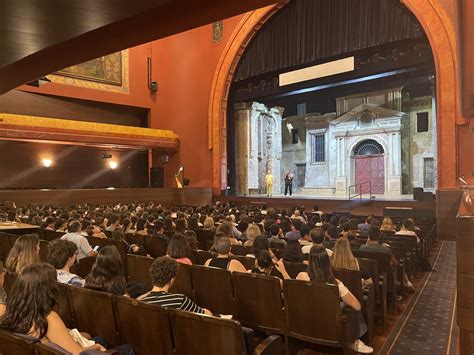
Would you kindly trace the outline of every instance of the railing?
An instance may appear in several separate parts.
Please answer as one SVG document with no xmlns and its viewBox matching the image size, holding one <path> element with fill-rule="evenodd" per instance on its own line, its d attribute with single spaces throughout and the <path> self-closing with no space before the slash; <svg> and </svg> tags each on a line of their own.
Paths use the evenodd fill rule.
<svg viewBox="0 0 474 355">
<path fill-rule="evenodd" d="M 359 200 L 362 201 L 364 193 L 362 187 L 368 185 L 369 187 L 369 199 L 372 199 L 371 187 L 371 183 L 370 179 L 365 181 L 357 184 L 351 185 L 348 188 L 348 201 L 350 202 L 359 196 Z M 354 188 L 354 195 L 351 195 L 351 189 Z M 355 193 L 357 192 L 356 187 L 359 187 L 359 193 Z"/>
</svg>

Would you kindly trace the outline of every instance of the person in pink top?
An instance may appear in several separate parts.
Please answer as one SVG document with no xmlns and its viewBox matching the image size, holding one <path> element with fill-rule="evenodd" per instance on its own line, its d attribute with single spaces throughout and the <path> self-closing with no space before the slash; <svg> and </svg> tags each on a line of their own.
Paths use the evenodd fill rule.
<svg viewBox="0 0 474 355">
<path fill-rule="evenodd" d="M 177 262 L 185 264 L 192 265 L 192 263 L 189 257 L 191 253 L 191 249 L 189 244 L 184 235 L 177 232 L 171 239 L 168 245 L 167 251 L 167 255 L 172 258 L 176 260 Z"/>
</svg>

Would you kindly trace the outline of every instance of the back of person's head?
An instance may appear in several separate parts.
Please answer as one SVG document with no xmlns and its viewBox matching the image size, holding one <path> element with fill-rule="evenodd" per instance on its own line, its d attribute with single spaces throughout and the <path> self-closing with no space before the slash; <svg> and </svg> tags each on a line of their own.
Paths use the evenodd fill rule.
<svg viewBox="0 0 474 355">
<path fill-rule="evenodd" d="M 64 268 L 68 260 L 73 257 L 76 253 L 78 249 L 74 243 L 67 240 L 56 239 L 48 243 L 48 262 L 56 268 L 54 269 L 60 269 Z"/>
<path fill-rule="evenodd" d="M 250 224 L 247 229 L 245 234 L 249 240 L 256 240 L 254 239 L 261 235 L 261 231 L 259 227 L 255 224 Z"/>
<path fill-rule="evenodd" d="M 121 256 L 118 250 L 115 246 L 105 246 L 100 251 L 93 265 L 90 273 L 86 278 L 85 286 L 83 287 L 101 291 L 112 292 L 114 283 L 116 282 L 122 286 L 125 287 L 123 264 Z"/>
<path fill-rule="evenodd" d="M 167 254 L 172 258 L 177 259 L 189 257 L 191 252 L 191 249 L 184 235 L 180 233 L 176 233 L 171 239 L 169 242 L 167 250 Z"/>
<path fill-rule="evenodd" d="M 155 259 L 150 267 L 149 271 L 151 280 L 153 285 L 159 287 L 163 287 L 172 281 L 173 278 L 175 278 L 178 271 L 178 263 L 172 258 L 165 256 L 163 256 Z"/>
<path fill-rule="evenodd" d="M 414 229 L 414 224 L 412 220 L 410 219 L 405 219 L 403 222 L 403 227 L 408 230 L 413 231 Z"/>
<path fill-rule="evenodd" d="M 187 226 L 186 221 L 184 218 L 179 218 L 181 219 L 177 219 L 175 225 L 175 229 L 177 233 L 184 233 L 184 230 L 185 232 Z"/>
<path fill-rule="evenodd" d="M 370 240 L 375 242 L 380 240 L 380 230 L 377 226 L 373 226 L 371 225 L 368 230 L 368 236 Z"/>
<path fill-rule="evenodd" d="M 318 246 L 313 246 L 310 251 L 309 255 L 308 272 L 309 277 L 311 281 L 321 282 L 326 283 L 332 284 L 336 284 L 335 278 L 332 272 L 330 260 L 325 248 Z"/>
<path fill-rule="evenodd" d="M 39 251 L 39 239 L 38 235 L 34 234 L 27 234 L 21 236 L 17 238 L 10 251 L 6 260 L 5 265 L 6 269 L 11 272 L 19 273 L 24 268 L 32 264 L 40 262 Z"/>
<path fill-rule="evenodd" d="M 231 248 L 231 242 L 229 238 L 227 237 L 222 237 L 218 239 L 217 239 L 215 247 L 216 251 L 219 255 L 226 255 L 230 252 Z"/>
<path fill-rule="evenodd" d="M 212 217 L 208 216 L 209 217 L 206 217 L 203 223 L 203 228 L 206 229 L 211 229 L 215 227 L 214 219 Z"/>
<path fill-rule="evenodd" d="M 270 234 L 273 236 L 277 236 L 279 234 L 280 226 L 279 228 L 278 224 L 275 223 L 270 226 Z"/>
<path fill-rule="evenodd" d="M 369 214 L 367 217 L 365 222 L 370 225 L 373 219 L 375 219 L 375 216 L 373 214 Z"/>
<path fill-rule="evenodd" d="M 351 226 L 349 222 L 347 222 L 343 224 L 342 227 L 343 232 L 347 232 L 346 233 L 350 231 L 351 230 Z"/>
<path fill-rule="evenodd" d="M 266 236 L 260 235 L 255 238 L 253 244 L 253 252 L 255 256 L 261 251 L 268 251 L 270 247 L 268 238 Z"/>
<path fill-rule="evenodd" d="M 301 237 L 303 237 L 307 235 L 309 235 L 311 229 L 309 225 L 305 224 L 307 225 L 303 225 L 300 230 Z"/>
<path fill-rule="evenodd" d="M 125 237 L 125 233 L 123 228 L 121 227 L 117 227 L 113 230 L 112 235 L 112 239 L 119 240 L 119 241 L 123 241 Z"/>
<path fill-rule="evenodd" d="M 302 223 L 300 219 L 292 219 L 291 221 L 291 225 L 292 225 L 294 229 L 299 231 L 301 229 L 302 225 Z"/>
<path fill-rule="evenodd" d="M 81 222 L 77 220 L 73 220 L 68 226 L 68 232 L 71 233 L 79 233 L 81 230 L 81 226 L 82 228 Z"/>
<path fill-rule="evenodd" d="M 195 217 L 193 216 L 189 218 L 188 223 L 188 228 L 191 230 L 198 230 L 199 228 L 198 223 L 198 219 Z"/>
<path fill-rule="evenodd" d="M 331 259 L 331 263 L 332 267 L 337 268 L 353 270 L 359 270 L 356 258 L 353 255 L 351 249 L 349 240 L 345 238 L 340 238 L 336 241 L 333 254 L 330 259 Z"/>
<path fill-rule="evenodd" d="M 300 243 L 296 240 L 288 240 L 283 253 L 283 260 L 289 262 L 299 262 L 299 263 L 303 262 L 303 255 Z"/>
<path fill-rule="evenodd" d="M 325 234 L 323 229 L 320 227 L 316 227 L 310 230 L 310 236 L 314 244 L 322 244 L 325 238 Z"/>
<path fill-rule="evenodd" d="M 109 219 L 109 224 L 112 225 L 118 223 L 120 220 L 120 215 L 118 214 L 112 214 Z"/>
<path fill-rule="evenodd" d="M 40 339 L 44 338 L 48 329 L 48 316 L 56 304 L 56 299 L 58 292 L 58 288 L 56 272 L 52 265 L 45 263 L 37 263 L 25 267 L 19 274 L 13 286 L 12 291 L 8 295 L 5 314 L 2 318 L 2 326 L 6 327 L 15 333 L 27 334 L 31 333 L 32 329 L 37 333 Z"/>
<path fill-rule="evenodd" d="M 142 218 L 138 218 L 136 225 L 136 229 L 137 231 L 141 231 L 145 229 L 146 221 L 146 219 Z"/>
<path fill-rule="evenodd" d="M 67 220 L 62 218 L 58 218 L 55 223 L 54 228 L 56 230 L 61 229 L 59 228 L 65 227 L 66 223 L 67 225 Z"/>
<path fill-rule="evenodd" d="M 187 230 L 185 233 L 185 238 L 189 245 L 191 251 L 192 250 L 197 250 L 198 248 L 197 235 L 195 231 L 193 230 Z"/>
<path fill-rule="evenodd" d="M 221 232 L 225 234 L 229 238 L 233 236 L 233 227 L 231 223 L 229 222 L 224 222 L 220 224 L 217 229 L 216 232 Z"/>
<path fill-rule="evenodd" d="M 331 239 L 333 239 L 333 240 L 338 238 L 338 231 L 337 227 L 331 224 L 328 224 L 328 227 L 326 232 Z"/>
<path fill-rule="evenodd" d="M 267 270 L 273 266 L 273 263 L 271 255 L 269 251 L 262 250 L 257 255 L 256 253 L 257 264 L 259 267 L 265 270 Z"/>
<path fill-rule="evenodd" d="M 390 217 L 385 217 L 383 220 L 382 224 L 380 228 L 382 230 L 392 230 L 394 229 L 394 225 L 393 222 Z"/>
</svg>

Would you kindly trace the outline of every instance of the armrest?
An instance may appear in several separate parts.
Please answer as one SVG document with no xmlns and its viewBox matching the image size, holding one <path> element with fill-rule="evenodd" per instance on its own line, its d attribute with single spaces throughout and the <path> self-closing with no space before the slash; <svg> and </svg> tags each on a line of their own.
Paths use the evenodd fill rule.
<svg viewBox="0 0 474 355">
<path fill-rule="evenodd" d="M 253 352 L 253 355 L 262 355 L 281 354 L 282 352 L 282 341 L 280 336 L 274 335 L 270 335 L 272 336 L 269 336 L 264 340 L 260 343 L 259 343 Z"/>
</svg>

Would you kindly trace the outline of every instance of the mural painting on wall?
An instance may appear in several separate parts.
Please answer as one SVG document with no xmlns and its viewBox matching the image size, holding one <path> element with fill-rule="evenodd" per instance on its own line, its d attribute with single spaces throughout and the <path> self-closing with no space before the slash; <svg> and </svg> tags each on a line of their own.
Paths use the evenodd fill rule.
<svg viewBox="0 0 474 355">
<path fill-rule="evenodd" d="M 224 26 L 223 21 L 216 21 L 218 22 L 214 22 L 212 26 L 213 31 L 212 32 L 212 39 L 214 44 L 217 44 L 221 42 L 223 37 L 224 31 Z"/>
<path fill-rule="evenodd" d="M 124 93 L 128 93 L 128 50 L 123 51 L 100 57 L 59 71 L 53 74 L 48 76 L 53 82 L 57 83 L 106 91 L 110 91 Z"/>
<path fill-rule="evenodd" d="M 59 75 L 68 76 L 81 79 L 116 85 L 122 85 L 122 56 L 120 51 L 112 54 L 104 56 L 61 70 L 58 73 Z"/>
</svg>

